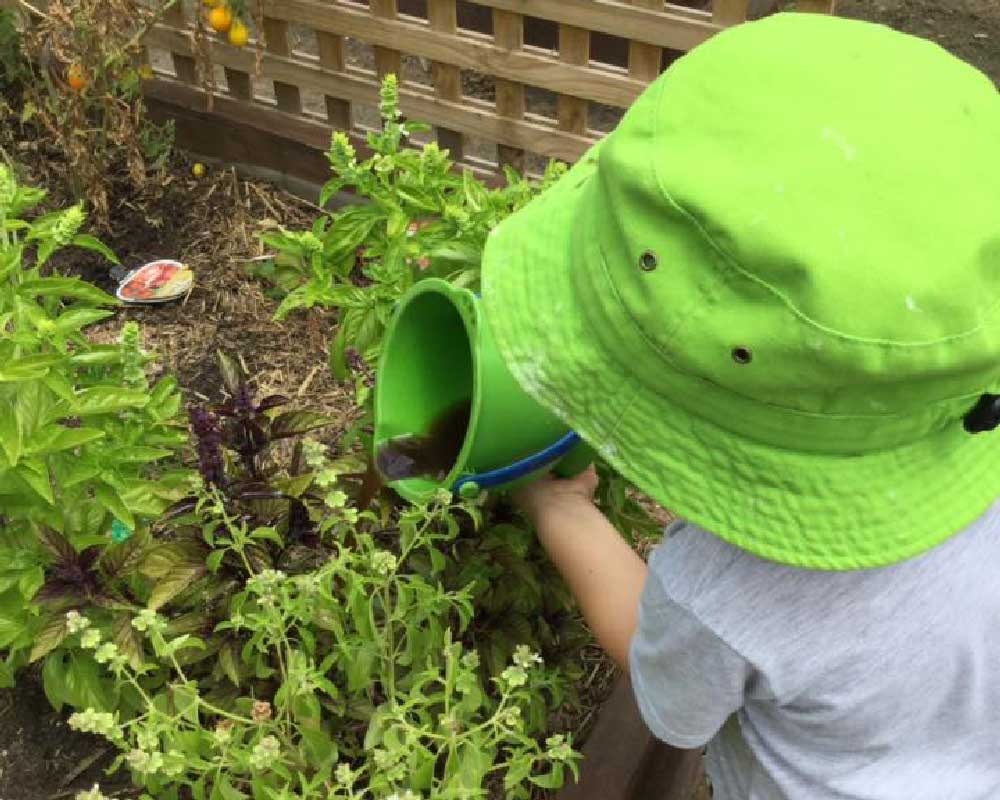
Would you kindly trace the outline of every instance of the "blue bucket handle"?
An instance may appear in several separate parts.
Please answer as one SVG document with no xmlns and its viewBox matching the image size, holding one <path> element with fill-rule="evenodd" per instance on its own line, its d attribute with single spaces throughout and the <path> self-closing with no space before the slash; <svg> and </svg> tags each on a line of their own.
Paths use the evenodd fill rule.
<svg viewBox="0 0 1000 800">
<path fill-rule="evenodd" d="M 507 466 L 483 473 L 462 476 L 453 484 L 452 493 L 461 495 L 462 488 L 472 484 L 480 489 L 487 490 L 513 482 L 559 460 L 581 442 L 580 436 L 574 432 L 569 432 L 552 445 L 530 456 L 524 458 Z"/>
</svg>

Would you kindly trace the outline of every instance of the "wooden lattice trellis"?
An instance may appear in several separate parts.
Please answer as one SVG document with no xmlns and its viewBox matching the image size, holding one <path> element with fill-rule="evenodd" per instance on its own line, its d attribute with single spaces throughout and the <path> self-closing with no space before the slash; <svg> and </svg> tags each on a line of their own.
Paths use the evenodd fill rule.
<svg viewBox="0 0 1000 800">
<path fill-rule="evenodd" d="M 218 39 L 209 40 L 213 62 L 220 66 L 211 119 L 227 123 L 213 134 L 240 138 L 240 131 L 253 130 L 291 142 L 307 151 L 326 149 L 332 128 L 360 132 L 364 127 L 359 110 L 377 104 L 379 78 L 390 72 L 401 77 L 401 106 L 406 115 L 432 124 L 438 141 L 458 160 L 486 172 L 506 163 L 522 169 L 547 157 L 574 161 L 603 133 L 591 120 L 595 109 L 625 109 L 671 60 L 723 29 L 746 19 L 751 0 L 715 0 L 707 10 L 649 0 L 445 0 L 262 0 L 265 49 L 258 75 L 254 48 L 237 49 Z M 196 76 L 191 20 L 177 10 L 147 38 L 150 50 L 169 57 L 156 63 L 159 78 L 149 86 L 149 96 L 167 108 L 182 109 L 205 120 L 206 99 Z M 834 0 L 798 0 L 798 10 L 831 12 Z M 491 84 L 491 91 L 480 93 L 463 89 L 471 75 Z M 426 80 L 407 76 L 407 65 L 416 62 L 426 68 Z M 368 47 L 370 64 L 357 63 L 350 53 Z M 469 143 L 485 143 L 493 150 L 485 153 Z M 541 96 L 542 111 L 531 106 Z M 255 146 L 244 142 L 243 153 Z"/>
</svg>

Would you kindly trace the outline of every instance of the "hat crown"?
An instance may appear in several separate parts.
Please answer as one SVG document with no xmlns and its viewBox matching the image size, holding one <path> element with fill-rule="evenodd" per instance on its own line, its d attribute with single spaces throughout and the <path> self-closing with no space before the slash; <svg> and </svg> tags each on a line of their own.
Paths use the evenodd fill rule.
<svg viewBox="0 0 1000 800">
<path fill-rule="evenodd" d="M 803 414 L 843 418 L 916 413 L 929 404 L 943 404 L 938 416 L 956 416 L 972 397 L 1000 380 L 1000 99 L 988 78 L 933 44 L 878 26 L 841 19 L 795 14 L 778 16 L 723 32 L 682 59 L 648 89 L 598 151 L 591 209 L 577 224 L 595 227 L 609 282 L 615 288 L 598 313 L 609 325 L 624 306 L 643 351 L 624 354 L 632 370 L 653 385 L 672 369 L 693 376 L 750 401 Z M 894 434 L 898 440 L 923 433 L 915 428 Z"/>
</svg>

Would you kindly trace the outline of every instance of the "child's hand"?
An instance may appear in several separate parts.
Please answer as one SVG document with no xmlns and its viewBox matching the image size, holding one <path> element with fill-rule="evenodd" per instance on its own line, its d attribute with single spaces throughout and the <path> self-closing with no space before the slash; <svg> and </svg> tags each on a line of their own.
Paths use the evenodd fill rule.
<svg viewBox="0 0 1000 800">
<path fill-rule="evenodd" d="M 592 465 L 581 473 L 571 478 L 562 479 L 549 475 L 512 492 L 512 498 L 516 506 L 536 524 L 543 513 L 555 507 L 563 508 L 568 504 L 581 503 L 592 506 L 595 492 L 598 486 L 599 481 L 595 467 Z"/>
</svg>

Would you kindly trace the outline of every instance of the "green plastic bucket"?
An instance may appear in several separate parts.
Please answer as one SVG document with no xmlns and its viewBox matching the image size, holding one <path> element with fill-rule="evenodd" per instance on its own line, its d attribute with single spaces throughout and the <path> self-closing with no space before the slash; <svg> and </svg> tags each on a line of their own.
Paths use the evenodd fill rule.
<svg viewBox="0 0 1000 800">
<path fill-rule="evenodd" d="M 415 477 L 392 481 L 387 484 L 410 502 L 424 502 L 442 488 L 470 498 L 485 490 L 512 487 L 550 471 L 569 476 L 587 467 L 594 453 L 562 422 L 524 393 L 506 368 L 496 348 L 476 294 L 438 279 L 421 280 L 400 300 L 389 323 L 376 378 L 374 446 L 377 454 L 383 446 L 399 437 L 428 434 L 437 420 L 463 402 L 471 404 L 464 439 L 451 467 L 444 477 Z"/>
</svg>

